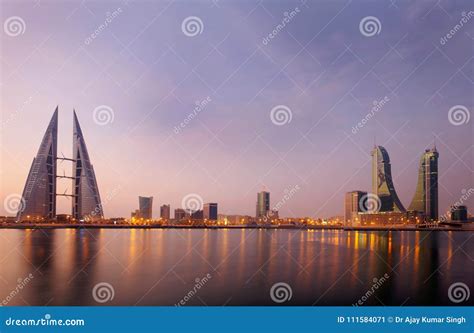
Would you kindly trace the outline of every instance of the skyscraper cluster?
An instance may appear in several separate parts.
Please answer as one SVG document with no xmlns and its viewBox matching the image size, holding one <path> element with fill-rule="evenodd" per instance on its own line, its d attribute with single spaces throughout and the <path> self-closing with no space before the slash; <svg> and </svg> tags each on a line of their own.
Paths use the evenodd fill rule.
<svg viewBox="0 0 474 333">
<path fill-rule="evenodd" d="M 354 191 L 346 193 L 345 199 L 344 220 L 346 225 L 389 224 L 400 223 L 404 224 L 413 223 L 419 223 L 425 221 L 436 221 L 438 218 L 438 162 L 439 154 L 435 147 L 425 150 L 421 158 L 418 175 L 418 182 L 414 197 L 407 211 L 403 205 L 396 192 L 392 176 L 390 159 L 387 150 L 381 146 L 375 146 L 371 153 L 372 157 L 372 193 L 368 193 L 364 191 Z"/>
</svg>

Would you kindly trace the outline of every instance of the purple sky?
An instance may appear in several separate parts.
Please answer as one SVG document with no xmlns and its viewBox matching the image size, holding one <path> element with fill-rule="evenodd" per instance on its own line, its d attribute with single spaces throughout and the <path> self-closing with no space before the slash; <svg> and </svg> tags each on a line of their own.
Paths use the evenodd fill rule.
<svg viewBox="0 0 474 333">
<path fill-rule="evenodd" d="M 196 192 L 206 202 L 218 202 L 220 213 L 255 214 L 256 193 L 264 188 L 270 191 L 273 205 L 289 190 L 297 185 L 301 188 L 280 210 L 282 216 L 329 216 L 342 214 L 344 192 L 356 189 L 371 190 L 370 153 L 375 140 L 389 151 L 396 190 L 404 205 L 408 206 L 415 191 L 419 159 L 425 148 L 431 146 L 435 137 L 439 152 L 440 214 L 461 197 L 463 189 L 474 187 L 474 118 L 457 126 L 449 120 L 448 111 L 457 104 L 465 107 L 464 115 L 471 116 L 474 104 L 474 17 L 470 18 L 452 37 L 440 42 L 462 19 L 462 13 L 474 10 L 472 1 L 347 1 L 202 1 L 149 2 L 77 1 L 2 1 L 0 15 L 4 28 L 1 35 L 1 202 L 10 194 L 22 192 L 30 165 L 55 106 L 60 105 L 59 151 L 70 157 L 72 140 L 72 108 L 76 109 L 96 173 L 106 216 L 127 216 L 138 204 L 138 194 L 155 196 L 154 215 L 158 217 L 160 204 L 167 203 L 176 209 L 185 195 Z M 292 113 L 291 122 L 276 126 L 270 118 L 271 110 L 278 105 L 285 105 Z M 375 16 L 380 22 L 380 33 L 367 37 L 360 31 L 359 24 L 366 16 Z M 195 36 L 187 36 L 181 22 L 190 16 L 197 16 L 203 24 Z M 361 128 L 354 132 L 353 128 L 370 112 L 374 101 L 386 97 L 390 100 Z M 93 111 L 103 104 L 113 110 L 113 121 L 101 126 Z M 175 133 L 174 128 L 192 113 L 196 101 L 211 100 L 188 124 Z M 19 35 L 6 24 L 13 15 L 22 19 Z M 70 213 L 69 199 L 58 198 L 58 213 Z M 70 181 L 59 180 L 59 192 L 71 190 Z M 71 165 L 65 161 L 57 169 L 70 175 Z M 276 27 L 292 12 L 291 18 L 281 30 Z M 474 197 L 466 202 L 474 210 Z M 111 22 L 101 28 L 109 14 Z M 271 38 L 267 37 L 275 29 L 280 30 Z M 0 215 L 7 214 L 2 204 Z"/>
</svg>

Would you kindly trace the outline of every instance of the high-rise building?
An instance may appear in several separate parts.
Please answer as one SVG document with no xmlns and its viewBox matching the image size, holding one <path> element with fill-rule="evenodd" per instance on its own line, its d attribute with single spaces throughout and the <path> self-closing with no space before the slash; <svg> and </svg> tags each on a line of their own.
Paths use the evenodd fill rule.
<svg viewBox="0 0 474 333">
<path fill-rule="evenodd" d="M 56 215 L 56 191 L 57 169 L 57 143 L 58 121 L 58 107 L 57 107 L 50 121 L 42 140 L 36 156 L 33 160 L 22 195 L 23 201 L 19 208 L 17 215 L 17 220 L 24 220 L 28 218 L 34 219 L 35 218 L 53 219 Z"/>
<path fill-rule="evenodd" d="M 99 192 L 94 170 L 90 160 L 88 152 L 80 125 L 75 110 L 73 113 L 73 174 L 73 192 L 72 213 L 73 217 L 77 219 L 94 220 L 103 218 L 103 211 Z"/>
<path fill-rule="evenodd" d="M 205 203 L 203 207 L 203 218 L 209 220 L 217 220 L 218 218 L 218 204 L 216 203 Z"/>
<path fill-rule="evenodd" d="M 405 209 L 400 200 L 395 190 L 392 177 L 390 159 L 388 153 L 384 147 L 380 146 L 375 146 L 371 153 L 372 157 L 372 190 L 373 194 L 377 195 L 380 200 L 380 207 L 379 211 L 383 212 L 390 211 L 405 212 Z"/>
<path fill-rule="evenodd" d="M 176 208 L 174 212 L 174 217 L 176 220 L 180 220 L 185 219 L 188 215 L 185 210 L 181 208 Z"/>
<path fill-rule="evenodd" d="M 139 196 L 139 213 L 141 218 L 146 219 L 152 219 L 152 211 L 153 201 L 153 197 L 145 197 Z"/>
<path fill-rule="evenodd" d="M 450 210 L 451 210 L 451 220 L 454 221 L 466 222 L 468 218 L 467 209 L 467 207 L 463 205 L 459 206 L 452 206 Z"/>
<path fill-rule="evenodd" d="M 409 207 L 409 210 L 414 211 L 423 212 L 428 219 L 434 220 L 438 220 L 438 162 L 439 154 L 435 146 L 434 148 L 425 150 L 425 151 L 420 160 L 418 179 L 415 195 Z"/>
<path fill-rule="evenodd" d="M 256 217 L 259 218 L 266 217 L 270 210 L 270 193 L 265 191 L 262 191 L 257 194 L 256 213 Z"/>
<path fill-rule="evenodd" d="M 165 204 L 160 207 L 160 217 L 163 219 L 169 220 L 170 218 L 170 206 L 169 204 L 167 205 Z"/>
<path fill-rule="evenodd" d="M 57 176 L 57 159 L 58 106 L 55 110 L 41 143 L 37 154 L 33 161 L 28 175 L 23 193 L 23 199 L 17 214 L 17 220 L 34 219 L 51 219 L 56 217 L 57 178 L 71 178 L 73 182 L 73 194 L 61 194 L 72 198 L 72 216 L 76 219 L 82 219 L 93 220 L 103 218 L 103 212 L 96 179 L 81 129 L 75 111 L 73 117 L 73 159 L 61 158 L 63 160 L 73 161 L 72 177 Z"/>
<path fill-rule="evenodd" d="M 358 218 L 358 213 L 363 211 L 363 207 L 366 205 L 362 202 L 367 196 L 367 192 L 361 191 L 353 191 L 345 193 L 344 214 L 344 225 L 349 226 L 357 224 L 360 222 Z"/>
</svg>

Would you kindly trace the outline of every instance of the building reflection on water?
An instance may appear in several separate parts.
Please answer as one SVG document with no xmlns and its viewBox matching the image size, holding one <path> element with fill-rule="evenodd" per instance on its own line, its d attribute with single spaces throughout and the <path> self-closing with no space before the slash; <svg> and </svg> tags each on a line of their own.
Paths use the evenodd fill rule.
<svg viewBox="0 0 474 333">
<path fill-rule="evenodd" d="M 373 296 L 366 300 L 365 305 L 432 305 L 449 304 L 446 291 L 453 282 L 471 283 L 474 268 L 467 253 L 473 253 L 473 243 L 467 241 L 469 233 L 415 232 L 371 232 L 328 230 L 204 229 L 56 229 L 52 230 L 2 230 L 6 241 L 0 244 L 1 261 L 0 275 L 5 282 L 1 290 L 0 297 L 4 297 L 14 289 L 18 279 L 32 273 L 34 278 L 21 294 L 11 300 L 9 305 L 97 305 L 92 296 L 92 290 L 97 283 L 106 281 L 115 288 L 115 298 L 105 305 L 173 305 L 192 289 L 195 280 L 208 274 L 212 276 L 211 281 L 199 291 L 199 296 L 190 300 L 188 305 L 273 305 L 269 295 L 270 287 L 277 282 L 287 282 L 292 288 L 294 294 L 288 305 L 350 305 L 356 303 L 385 273 L 389 276 Z M 11 244 L 18 244 L 15 250 L 11 250 Z"/>
</svg>

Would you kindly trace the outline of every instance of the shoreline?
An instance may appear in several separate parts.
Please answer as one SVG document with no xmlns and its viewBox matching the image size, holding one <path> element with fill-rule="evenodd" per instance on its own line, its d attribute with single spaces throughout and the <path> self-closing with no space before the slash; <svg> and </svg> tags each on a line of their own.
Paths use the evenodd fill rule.
<svg viewBox="0 0 474 333">
<path fill-rule="evenodd" d="M 197 226 L 185 225 L 125 225 L 103 224 L 90 224 L 84 225 L 63 223 L 47 224 L 18 224 L 0 224 L 0 229 L 217 229 L 268 229 L 277 230 L 281 229 L 304 230 L 331 230 L 354 231 L 457 231 L 474 232 L 474 223 L 470 223 L 463 227 L 454 227 L 450 226 L 446 227 L 426 228 L 418 228 L 414 226 L 364 226 L 354 227 L 332 226 L 302 226 L 282 225 L 278 226 L 250 225 L 211 226 L 207 226 L 201 225 Z"/>
</svg>

